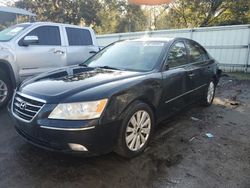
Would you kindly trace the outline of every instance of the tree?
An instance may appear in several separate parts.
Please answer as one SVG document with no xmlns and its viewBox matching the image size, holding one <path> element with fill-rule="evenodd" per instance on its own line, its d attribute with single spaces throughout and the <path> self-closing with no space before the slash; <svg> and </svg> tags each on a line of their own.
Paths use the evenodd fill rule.
<svg viewBox="0 0 250 188">
<path fill-rule="evenodd" d="M 147 19 L 143 11 L 140 6 L 133 5 L 127 4 L 127 2 L 123 0 L 118 1 L 116 0 L 103 0 L 102 3 L 102 8 L 98 13 L 98 15 L 100 19 L 100 25 L 99 25 L 93 28 L 97 31 L 97 33 L 108 33 L 127 32 L 142 31 L 146 29 L 147 21 Z"/>
<path fill-rule="evenodd" d="M 145 15 L 145 14 L 140 7 L 141 6 L 124 4 L 124 9 L 120 22 L 117 27 L 117 32 L 129 32 L 142 31 L 146 29 L 147 27 L 147 19 Z"/>
<path fill-rule="evenodd" d="M 127 3 L 127 0 L 46 0 L 20 0 L 15 3 L 15 6 L 29 10 L 30 10 L 37 15 L 37 21 L 48 21 L 84 25 L 92 27 L 98 34 L 122 32 L 126 32 L 143 31 L 149 29 L 189 28 L 220 25 L 241 24 L 245 24 L 250 23 L 250 0 L 176 0 L 169 5 L 154 6 L 154 7 L 132 5 Z"/>
<path fill-rule="evenodd" d="M 169 5 L 160 5 L 158 6 L 148 7 L 144 8 L 144 11 L 148 18 L 148 28 L 152 30 L 157 29 L 164 28 L 164 25 L 165 23 L 162 18 L 165 16 L 166 16 L 167 10 L 169 7 Z"/>
<path fill-rule="evenodd" d="M 75 19 L 74 15 L 71 15 L 70 12 L 73 12 L 72 9 L 67 9 L 67 8 L 71 2 L 70 1 L 52 0 L 45 1 L 41 0 L 22 0 L 16 2 L 15 5 L 17 7 L 29 10 L 37 14 L 37 20 L 42 21 L 53 21 L 60 22 L 75 23 L 78 21 L 72 21 Z"/>
<path fill-rule="evenodd" d="M 89 26 L 99 26 L 101 23 L 101 19 L 98 15 L 98 12 L 100 12 L 102 8 L 102 4 L 97 0 L 80 0 L 78 4 L 79 4 L 79 17 L 84 19 L 85 24 Z"/>
<path fill-rule="evenodd" d="M 100 9 L 100 5 L 98 0 L 49 0 L 45 1 L 41 0 L 21 0 L 15 3 L 16 8 L 17 7 L 27 9 L 37 14 L 37 20 L 42 21 L 49 21 L 62 23 L 79 24 L 82 18 L 83 18 L 85 23 L 89 25 L 94 24 L 100 22 L 97 18 L 96 15 L 97 13 Z"/>
<path fill-rule="evenodd" d="M 115 0 L 103 0 L 101 1 L 100 1 L 102 5 L 101 9 L 97 14 L 97 15 L 100 19 L 100 24 L 94 27 L 94 28 L 96 32 L 101 34 L 108 33 L 115 33 L 117 30 L 117 26 L 119 23 L 121 19 L 120 15 L 121 13 L 120 6 L 120 2 Z"/>
<path fill-rule="evenodd" d="M 228 1 L 229 5 L 226 11 L 223 12 L 218 18 L 211 21 L 211 25 L 228 25 L 243 24 L 250 23 L 250 1 L 242 0 L 234 0 L 230 2 L 229 3 Z"/>
<path fill-rule="evenodd" d="M 50 21 L 54 22 L 76 24 L 76 25 L 80 24 L 93 27 L 98 33 L 111 33 L 116 32 L 135 31 L 144 30 L 146 23 L 146 18 L 143 12 L 139 6 L 132 5 L 128 5 L 125 0 L 116 1 L 118 0 L 50 0 L 46 1 L 40 0 L 21 0 L 15 3 L 16 7 L 22 8 L 33 11 L 37 16 L 37 20 L 42 21 Z"/>
<path fill-rule="evenodd" d="M 169 8 L 161 18 L 158 23 L 162 30 L 165 26 L 165 28 L 188 28 L 210 26 L 218 25 L 239 24 L 250 23 L 247 14 L 249 14 L 249 1 L 243 0 L 194 0 L 190 1 L 186 0 L 177 0 L 169 6 Z"/>
</svg>

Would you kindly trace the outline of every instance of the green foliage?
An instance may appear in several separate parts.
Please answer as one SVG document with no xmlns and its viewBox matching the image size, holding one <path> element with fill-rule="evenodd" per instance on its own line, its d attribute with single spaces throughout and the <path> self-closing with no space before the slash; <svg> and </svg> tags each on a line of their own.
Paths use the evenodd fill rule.
<svg viewBox="0 0 250 188">
<path fill-rule="evenodd" d="M 228 25 L 243 24 L 250 23 L 250 1 L 242 0 L 236 0 L 228 2 L 228 8 L 220 15 L 219 19 L 214 20 L 212 23 L 214 25 Z"/>
<path fill-rule="evenodd" d="M 128 5 L 124 4 L 124 13 L 117 27 L 117 32 L 131 32 L 145 30 L 147 26 L 147 19 L 144 13 L 140 7 L 141 6 L 132 5 Z"/>
<path fill-rule="evenodd" d="M 128 5 L 126 1 L 122 0 L 119 1 L 115 0 L 50 0 L 46 1 L 40 0 L 21 0 L 15 3 L 16 7 L 27 9 L 37 14 L 37 20 L 42 21 L 50 21 L 62 23 L 79 24 L 91 26 L 99 33 L 111 33 L 116 32 L 135 31 L 144 30 L 147 20 L 142 10 L 139 6 L 132 5 Z"/>
<path fill-rule="evenodd" d="M 184 0 L 177 0 L 168 7 L 170 8 L 166 10 L 165 14 L 161 16 L 156 25 L 157 28 L 165 29 L 166 28 L 189 28 L 220 25 L 245 24 L 250 23 L 249 16 L 249 11 L 250 1 L 246 0 L 190 0 L 192 1 Z"/>
<path fill-rule="evenodd" d="M 37 15 L 37 21 L 48 21 L 81 25 L 92 26 L 96 32 L 100 34 L 107 33 L 143 31 L 148 28 L 157 29 L 182 28 L 188 28 L 220 25 L 243 24 L 250 23 L 250 0 L 176 0 L 169 5 L 156 6 L 152 7 L 148 6 L 139 6 L 128 4 L 126 0 L 46 0 L 20 0 L 15 3 L 15 6 L 29 10 L 30 10 Z"/>
<path fill-rule="evenodd" d="M 100 24 L 94 27 L 94 28 L 96 32 L 101 34 L 106 33 L 112 33 L 117 32 L 117 25 L 120 23 L 121 17 L 120 15 L 122 11 L 120 5 L 119 7 L 120 3 L 118 1 L 114 0 L 103 0 L 102 2 L 102 6 L 101 10 L 97 13 L 97 15 L 100 19 Z"/>
<path fill-rule="evenodd" d="M 78 1 L 64 0 L 49 0 L 45 1 L 41 0 L 22 0 L 15 3 L 16 7 L 18 7 L 30 10 L 35 13 L 37 14 L 37 20 L 42 21 L 50 21 L 62 23 L 62 22 L 67 23 L 78 24 L 80 21 L 80 17 L 78 16 L 79 12 L 79 6 Z"/>
</svg>

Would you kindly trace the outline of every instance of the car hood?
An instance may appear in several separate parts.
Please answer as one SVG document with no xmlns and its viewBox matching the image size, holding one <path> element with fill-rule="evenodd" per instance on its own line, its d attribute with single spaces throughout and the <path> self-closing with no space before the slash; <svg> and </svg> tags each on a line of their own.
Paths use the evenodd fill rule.
<svg viewBox="0 0 250 188">
<path fill-rule="evenodd" d="M 129 78 L 143 75 L 145 73 L 137 72 L 125 71 L 113 70 L 97 68 L 93 68 L 76 66 L 72 67 L 69 67 L 57 70 L 49 73 L 45 73 L 37 77 L 35 77 L 23 83 L 19 89 L 19 92 L 46 100 L 48 102 L 52 103 L 58 100 L 58 98 L 63 99 L 83 91 L 92 88 L 109 83 Z"/>
<path fill-rule="evenodd" d="M 12 47 L 9 42 L 0 42 L 0 59 L 5 59 L 3 60 L 12 61 L 8 59 L 13 56 L 14 56 L 14 51 Z"/>
<path fill-rule="evenodd" d="M 9 42 L 0 42 L 0 50 L 8 50 L 12 48 L 11 43 Z"/>
</svg>

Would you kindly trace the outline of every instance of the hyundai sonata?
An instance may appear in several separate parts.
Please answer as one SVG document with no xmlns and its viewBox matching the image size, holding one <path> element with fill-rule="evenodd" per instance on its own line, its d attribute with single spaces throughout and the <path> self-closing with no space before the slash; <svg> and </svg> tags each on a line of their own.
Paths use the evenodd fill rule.
<svg viewBox="0 0 250 188">
<path fill-rule="evenodd" d="M 11 111 L 14 118 L 17 132 L 29 142 L 43 148 L 65 152 L 77 152 L 96 155 L 114 151 L 125 157 L 133 157 L 141 153 L 148 145 L 157 124 L 191 103 L 199 102 L 208 107 L 213 101 L 216 86 L 219 80 L 220 72 L 215 61 L 200 44 L 192 40 L 181 38 L 152 38 L 144 39 L 122 41 L 114 43 L 105 48 L 80 65 L 63 68 L 47 73 L 42 74 L 25 82 L 18 88 L 13 98 Z"/>
</svg>

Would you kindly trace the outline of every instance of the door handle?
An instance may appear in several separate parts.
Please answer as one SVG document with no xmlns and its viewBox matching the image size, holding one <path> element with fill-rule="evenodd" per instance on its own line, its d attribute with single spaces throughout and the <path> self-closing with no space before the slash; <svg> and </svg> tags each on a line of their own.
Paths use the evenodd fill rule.
<svg viewBox="0 0 250 188">
<path fill-rule="evenodd" d="M 191 78 L 195 76 L 195 74 L 194 73 L 190 73 L 188 76 Z"/>
<path fill-rule="evenodd" d="M 64 54 L 66 52 L 59 50 L 55 50 L 54 53 L 57 54 Z"/>
</svg>

